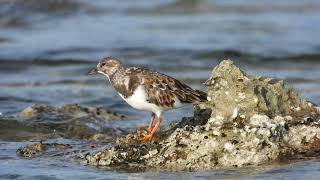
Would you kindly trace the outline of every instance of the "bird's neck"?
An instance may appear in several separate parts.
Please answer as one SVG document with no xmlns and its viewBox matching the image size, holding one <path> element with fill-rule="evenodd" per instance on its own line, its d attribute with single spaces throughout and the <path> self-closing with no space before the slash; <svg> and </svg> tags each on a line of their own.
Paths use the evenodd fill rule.
<svg viewBox="0 0 320 180">
<path fill-rule="evenodd" d="M 126 73 L 126 69 L 124 68 L 122 69 L 120 69 L 111 76 L 109 78 L 110 82 L 115 89 L 121 96 L 121 97 L 126 98 L 132 95 L 133 93 L 132 88 L 131 90 L 128 86 L 128 80 L 126 83 L 126 81 L 128 78 Z"/>
<path fill-rule="evenodd" d="M 119 67 L 114 73 L 108 76 L 109 79 L 112 85 L 115 86 L 115 85 L 120 83 L 123 78 L 123 77 L 125 74 L 125 68 L 123 67 Z"/>
</svg>

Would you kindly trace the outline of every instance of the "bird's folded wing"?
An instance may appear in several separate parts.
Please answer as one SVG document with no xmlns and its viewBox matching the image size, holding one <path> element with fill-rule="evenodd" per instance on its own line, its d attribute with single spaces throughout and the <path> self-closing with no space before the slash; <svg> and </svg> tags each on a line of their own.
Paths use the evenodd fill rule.
<svg viewBox="0 0 320 180">
<path fill-rule="evenodd" d="M 145 71 L 141 77 L 143 78 L 145 89 L 148 97 L 148 101 L 151 103 L 158 105 L 169 107 L 173 107 L 174 104 L 177 99 L 182 103 L 190 103 L 202 101 L 203 92 L 196 90 L 193 89 L 187 85 L 169 76 L 160 73 L 148 71 Z"/>
</svg>

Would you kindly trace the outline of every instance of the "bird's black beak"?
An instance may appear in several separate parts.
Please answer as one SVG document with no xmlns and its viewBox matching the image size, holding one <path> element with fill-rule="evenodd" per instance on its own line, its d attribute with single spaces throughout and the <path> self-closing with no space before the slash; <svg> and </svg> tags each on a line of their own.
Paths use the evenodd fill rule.
<svg viewBox="0 0 320 180">
<path fill-rule="evenodd" d="M 97 68 L 94 68 L 90 70 L 87 74 L 88 75 L 97 75 L 98 73 L 98 72 Z"/>
</svg>

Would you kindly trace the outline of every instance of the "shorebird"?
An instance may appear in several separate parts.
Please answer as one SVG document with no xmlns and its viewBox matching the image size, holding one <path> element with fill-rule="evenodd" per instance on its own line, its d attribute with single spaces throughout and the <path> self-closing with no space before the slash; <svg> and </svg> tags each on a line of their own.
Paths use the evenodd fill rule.
<svg viewBox="0 0 320 180">
<path fill-rule="evenodd" d="M 142 141 L 149 141 L 153 138 L 162 121 L 162 112 L 172 109 L 179 108 L 187 104 L 207 101 L 207 93 L 194 89 L 187 85 L 167 75 L 143 68 L 135 67 L 124 67 L 118 58 L 110 57 L 106 57 L 99 61 L 96 67 L 89 71 L 88 75 L 102 74 L 107 77 L 114 88 L 123 100 L 127 102 L 131 106 L 136 109 L 151 112 L 151 119 L 146 132 L 143 135 Z M 157 123 L 153 126 L 156 115 L 157 117 Z"/>
</svg>

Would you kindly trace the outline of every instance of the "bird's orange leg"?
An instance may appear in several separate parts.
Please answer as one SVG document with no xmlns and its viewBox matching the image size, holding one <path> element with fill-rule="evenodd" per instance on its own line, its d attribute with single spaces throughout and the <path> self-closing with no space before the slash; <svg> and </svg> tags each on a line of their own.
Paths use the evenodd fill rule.
<svg viewBox="0 0 320 180">
<path fill-rule="evenodd" d="M 142 141 L 148 141 L 152 140 L 153 137 L 156 131 L 160 126 L 162 119 L 162 117 L 158 117 L 158 120 L 155 126 L 150 133 L 146 134 L 144 134 L 144 138 L 143 136 Z"/>
<path fill-rule="evenodd" d="M 152 133 L 151 132 L 153 128 L 152 128 L 154 121 L 155 117 L 155 113 L 152 113 L 151 118 L 147 131 L 148 133 Z"/>
</svg>

